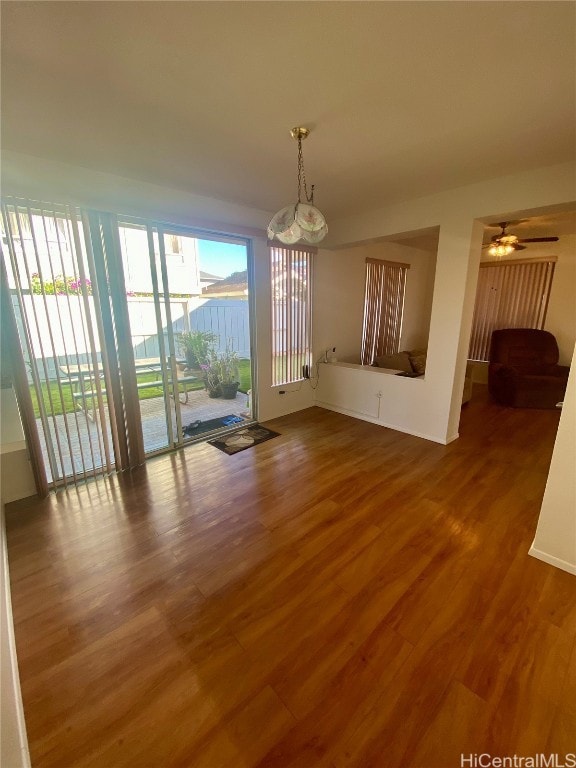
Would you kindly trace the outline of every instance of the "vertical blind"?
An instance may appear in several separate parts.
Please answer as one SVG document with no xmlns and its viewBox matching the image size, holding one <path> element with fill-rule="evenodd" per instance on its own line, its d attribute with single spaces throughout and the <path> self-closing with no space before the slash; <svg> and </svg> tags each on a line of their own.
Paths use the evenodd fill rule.
<svg viewBox="0 0 576 768">
<path fill-rule="evenodd" d="M 361 357 L 362 364 L 370 365 L 376 357 L 399 352 L 403 315 L 407 270 L 411 268 L 409 264 L 366 258 L 366 275 Z"/>
<path fill-rule="evenodd" d="M 298 247 L 289 248 L 270 246 L 271 268 L 272 322 L 272 385 L 280 385 L 304 379 L 303 366 L 311 366 L 311 338 L 312 334 L 311 315 L 312 275 L 312 251 Z"/>
<path fill-rule="evenodd" d="M 495 262 L 482 262 L 480 266 L 468 359 L 482 361 L 488 361 L 492 331 L 504 328 L 529 328 L 542 329 L 545 322 L 556 259 L 554 256 L 547 259 L 515 260 Z"/>
<path fill-rule="evenodd" d="M 74 207 L 7 198 L 2 205 L 2 296 L 8 298 L 3 310 L 12 331 L 10 343 L 16 369 L 24 372 L 13 381 L 34 463 L 42 456 L 47 458 L 43 467 L 34 466 L 39 489 L 73 482 L 142 464 L 141 434 L 133 410 L 136 406 L 132 398 L 125 397 L 119 381 L 133 370 L 120 344 L 123 303 L 114 301 L 114 290 L 122 290 L 123 280 L 122 265 L 113 235 L 115 228 L 109 214 L 88 213 Z M 88 413 L 92 414 L 87 429 L 85 423 Z"/>
</svg>

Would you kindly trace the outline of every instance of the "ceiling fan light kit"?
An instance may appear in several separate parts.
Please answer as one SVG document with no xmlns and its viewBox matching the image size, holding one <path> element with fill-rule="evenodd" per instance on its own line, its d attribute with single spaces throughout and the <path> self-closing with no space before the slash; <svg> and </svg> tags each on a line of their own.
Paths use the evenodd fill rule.
<svg viewBox="0 0 576 768">
<path fill-rule="evenodd" d="M 489 248 L 488 253 L 492 256 L 500 258 L 505 257 L 513 253 L 515 249 L 512 245 L 498 244 L 492 244 Z"/>
<path fill-rule="evenodd" d="M 312 184 L 309 195 L 306 183 L 302 150 L 302 140 L 308 136 L 309 130 L 304 127 L 296 127 L 291 130 L 291 135 L 298 143 L 298 195 L 296 203 L 283 208 L 276 213 L 270 221 L 267 232 L 270 240 L 276 239 L 284 244 L 291 245 L 299 242 L 313 245 L 322 241 L 328 232 L 328 228 L 324 216 L 314 205 L 314 186 Z M 302 202 L 302 191 L 304 191 L 305 202 Z"/>
<path fill-rule="evenodd" d="M 492 236 L 491 243 L 487 246 L 489 255 L 499 258 L 505 257 L 510 255 L 517 250 L 525 250 L 525 243 L 540 242 L 555 242 L 559 240 L 558 236 L 527 238 L 521 239 L 514 235 L 508 234 L 506 229 L 510 222 L 502 222 L 492 226 L 497 226 L 501 228 L 500 234 Z"/>
</svg>

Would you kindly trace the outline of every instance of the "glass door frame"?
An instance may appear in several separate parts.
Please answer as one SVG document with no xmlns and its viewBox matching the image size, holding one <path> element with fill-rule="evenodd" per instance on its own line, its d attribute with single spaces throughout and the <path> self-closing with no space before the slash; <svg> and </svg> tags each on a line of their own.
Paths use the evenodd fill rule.
<svg viewBox="0 0 576 768">
<path fill-rule="evenodd" d="M 256 314 L 253 241 L 248 237 L 155 220 L 131 216 L 117 215 L 118 230 L 125 226 L 147 231 L 148 258 L 158 335 L 160 375 L 163 383 L 163 396 L 167 430 L 167 445 L 156 449 L 145 450 L 146 458 L 158 455 L 193 444 L 193 440 L 184 437 L 177 365 L 177 359 L 169 291 L 169 278 L 165 244 L 165 236 L 175 235 L 189 238 L 241 245 L 245 248 L 248 291 L 248 315 L 251 383 L 250 392 L 250 405 L 251 417 L 246 423 L 254 423 L 257 419 L 257 395 Z M 164 310 L 168 339 L 168 349 L 162 331 L 162 306 Z M 156 243 L 158 247 L 158 259 L 160 266 L 160 276 L 157 266 Z M 176 430 L 172 422 L 172 412 L 175 418 Z M 140 428 L 144 439 L 142 418 Z M 160 281 L 165 290 L 160 292 Z M 133 395 L 138 398 L 138 390 Z"/>
</svg>

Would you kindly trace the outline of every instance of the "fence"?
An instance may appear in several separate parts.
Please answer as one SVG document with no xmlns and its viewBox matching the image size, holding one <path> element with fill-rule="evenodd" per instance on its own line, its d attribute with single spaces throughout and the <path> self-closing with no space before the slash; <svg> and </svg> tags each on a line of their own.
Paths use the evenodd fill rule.
<svg viewBox="0 0 576 768">
<path fill-rule="evenodd" d="M 83 299 L 78 296 L 39 296 L 32 294 L 23 297 L 27 315 L 38 319 L 30 331 L 30 342 L 33 358 L 44 358 L 43 370 L 47 379 L 56 379 L 56 370 L 72 356 L 74 363 L 88 363 L 88 342 L 85 332 Z M 217 338 L 214 344 L 216 351 L 222 352 L 229 346 L 242 358 L 250 359 L 249 307 L 246 299 L 203 299 L 199 297 L 188 299 L 174 299 L 170 301 L 171 327 L 174 334 L 187 330 L 204 330 L 213 332 Z M 159 357 L 159 336 L 153 299 L 146 297 L 127 297 L 135 359 Z M 18 324 L 22 328 L 21 311 L 14 297 L 14 309 Z M 88 302 L 94 327 L 95 323 L 94 299 L 90 296 Z M 166 326 L 162 331 L 167 349 L 168 331 Z"/>
</svg>

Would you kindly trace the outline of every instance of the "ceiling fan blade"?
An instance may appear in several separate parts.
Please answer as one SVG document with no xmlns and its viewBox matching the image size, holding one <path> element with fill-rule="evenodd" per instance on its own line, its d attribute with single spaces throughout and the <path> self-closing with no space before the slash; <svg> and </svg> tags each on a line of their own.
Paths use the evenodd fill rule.
<svg viewBox="0 0 576 768">
<path fill-rule="evenodd" d="M 519 244 L 520 241 L 514 244 L 513 243 L 514 250 L 518 251 L 527 249 L 526 248 L 526 246 L 522 245 Z"/>
<path fill-rule="evenodd" d="M 555 236 L 551 237 L 543 237 L 529 238 L 519 239 L 518 242 L 520 243 L 543 242 L 555 242 L 559 240 L 559 237 Z"/>
</svg>

